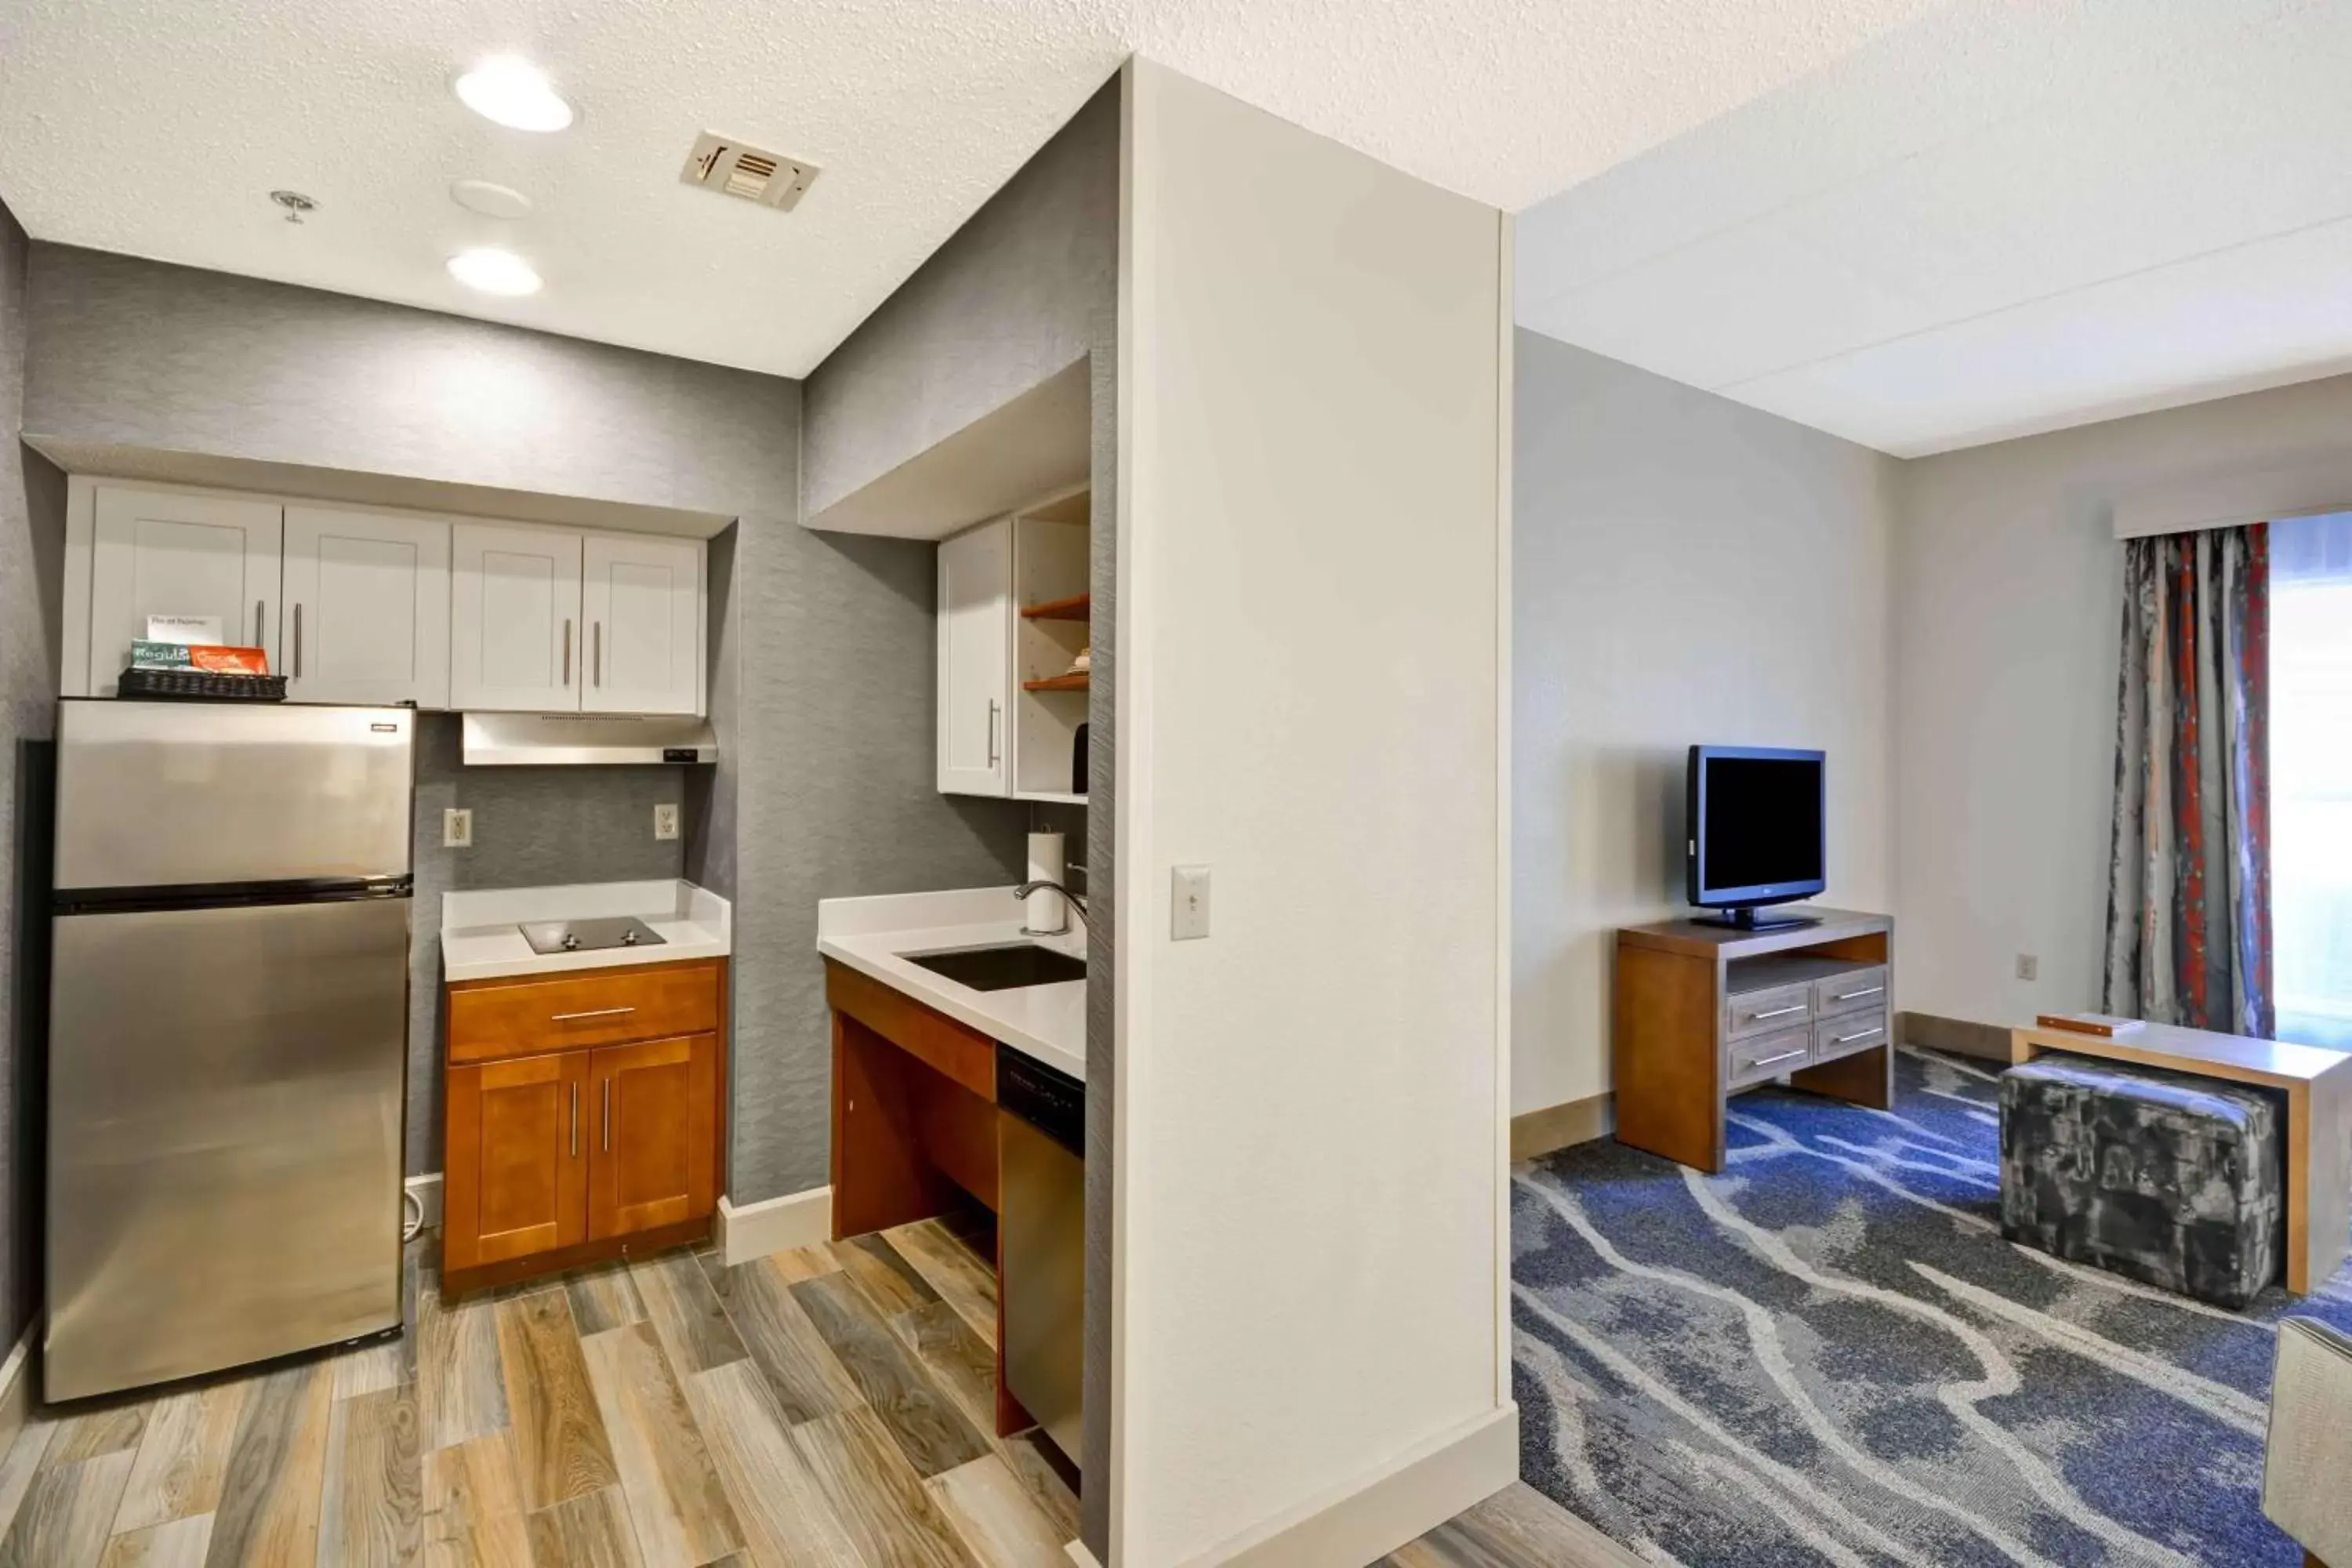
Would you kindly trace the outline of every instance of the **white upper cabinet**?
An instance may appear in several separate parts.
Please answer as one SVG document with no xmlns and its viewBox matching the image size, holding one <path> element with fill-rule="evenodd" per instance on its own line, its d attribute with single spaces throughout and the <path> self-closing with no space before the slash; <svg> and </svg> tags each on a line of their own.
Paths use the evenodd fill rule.
<svg viewBox="0 0 2352 1568">
<path fill-rule="evenodd" d="M 698 542 L 646 536 L 591 534 L 583 537 L 582 605 L 586 679 L 581 689 L 581 708 L 594 712 L 694 714 L 701 710 L 703 546 Z"/>
<path fill-rule="evenodd" d="M 64 697 L 110 696 L 151 616 L 216 620 L 222 642 L 264 647 L 291 701 L 482 710 L 678 715 L 704 714 L 707 543 L 698 539 L 537 526 L 262 496 L 149 487 L 79 476 L 69 478 L 58 686 Z"/>
<path fill-rule="evenodd" d="M 461 710 L 576 711 L 581 706 L 579 647 L 583 536 L 574 532 L 458 522 L 452 527 L 451 705 Z"/>
<path fill-rule="evenodd" d="M 411 701 L 426 710 L 449 706 L 450 524 L 443 519 L 288 505 L 285 511 L 281 639 L 289 700 L 382 706 Z"/>
<path fill-rule="evenodd" d="M 264 647 L 278 669 L 281 507 L 267 500 L 100 486 L 96 490 L 89 549 L 86 690 L 112 696 L 134 640 L 144 637 L 152 616 L 198 616 L 218 620 L 223 643 Z"/>
<path fill-rule="evenodd" d="M 1010 679 L 1013 613 L 1011 519 L 1000 519 L 943 540 L 938 550 L 938 787 L 941 792 L 999 795 L 1011 794 Z"/>
</svg>

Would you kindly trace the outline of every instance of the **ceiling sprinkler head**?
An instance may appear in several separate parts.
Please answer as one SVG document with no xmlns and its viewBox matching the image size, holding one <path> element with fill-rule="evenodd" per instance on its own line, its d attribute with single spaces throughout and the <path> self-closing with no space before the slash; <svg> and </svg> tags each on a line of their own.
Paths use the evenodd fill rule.
<svg viewBox="0 0 2352 1568">
<path fill-rule="evenodd" d="M 303 193 L 284 189 L 270 192 L 270 199 L 286 211 L 286 221 L 292 224 L 302 224 L 305 214 L 316 210 L 318 205 L 315 200 Z"/>
</svg>

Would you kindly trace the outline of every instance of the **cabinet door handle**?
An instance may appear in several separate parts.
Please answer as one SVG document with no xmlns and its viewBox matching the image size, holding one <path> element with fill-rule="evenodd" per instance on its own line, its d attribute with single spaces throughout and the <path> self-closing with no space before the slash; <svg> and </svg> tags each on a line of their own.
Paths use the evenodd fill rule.
<svg viewBox="0 0 2352 1568">
<path fill-rule="evenodd" d="M 603 1098 L 602 1133 L 602 1149 L 605 1153 L 611 1151 L 611 1097 L 612 1079 L 608 1076 L 602 1080 Z"/>
<path fill-rule="evenodd" d="M 1781 1061 L 1799 1058 L 1808 1054 L 1805 1049 L 1800 1048 L 1757 1059 L 1748 1064 L 1748 1070 L 1773 1065 Z"/>
<path fill-rule="evenodd" d="M 266 601 L 257 597 L 255 607 L 255 629 L 254 643 L 257 647 L 265 645 L 264 626 Z"/>
<path fill-rule="evenodd" d="M 558 1023 L 634 1014 L 635 1006 L 617 1006 L 606 1008 L 553 1015 L 550 1020 Z"/>
<path fill-rule="evenodd" d="M 593 683 L 601 689 L 602 679 L 602 622 L 593 623 L 593 652 L 592 666 L 592 679 Z"/>
<path fill-rule="evenodd" d="M 302 604 L 299 600 L 293 607 L 292 666 L 291 675 L 299 679 L 302 674 Z"/>
<path fill-rule="evenodd" d="M 578 1084 L 576 1080 L 570 1085 L 570 1125 L 569 1146 L 570 1157 L 576 1159 L 579 1153 L 579 1103 Z"/>
<path fill-rule="evenodd" d="M 569 617 L 563 621 L 562 642 L 562 684 L 568 688 L 572 672 L 572 622 Z"/>
<path fill-rule="evenodd" d="M 1000 703 L 992 698 L 989 702 L 988 752 L 987 765 L 992 769 L 999 764 L 999 750 L 998 736 Z"/>
<path fill-rule="evenodd" d="M 1836 994 L 1832 999 L 1839 1001 L 1858 999 L 1883 994 L 1885 987 L 1881 985 L 1851 992 Z"/>
<path fill-rule="evenodd" d="M 1881 1033 L 1881 1029 L 1875 1026 L 1857 1033 L 1833 1037 L 1832 1044 L 1842 1045 L 1869 1038 Z"/>
<path fill-rule="evenodd" d="M 1804 1005 L 1801 1004 L 1792 1005 L 1759 1012 L 1751 1015 L 1751 1018 L 1758 1021 L 1785 1016 L 1801 1013 L 1805 1011 Z"/>
</svg>

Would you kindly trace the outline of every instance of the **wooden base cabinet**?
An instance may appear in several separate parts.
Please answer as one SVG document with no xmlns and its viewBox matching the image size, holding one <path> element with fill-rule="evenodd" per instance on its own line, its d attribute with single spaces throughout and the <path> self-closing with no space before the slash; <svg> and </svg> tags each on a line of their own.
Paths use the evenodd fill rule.
<svg viewBox="0 0 2352 1568">
<path fill-rule="evenodd" d="M 577 1008 L 583 975 L 474 983 L 449 988 L 442 1288 L 450 1295 L 596 1260 L 707 1237 L 716 1205 L 723 1136 L 723 1049 L 715 1026 L 722 1011 L 724 964 L 717 962 L 590 971 L 603 1008 Z M 679 1018 L 709 1024 L 702 1032 L 555 1049 L 568 1026 L 600 1040 L 627 1030 L 627 1019 L 644 1016 L 652 1028 Z"/>
</svg>

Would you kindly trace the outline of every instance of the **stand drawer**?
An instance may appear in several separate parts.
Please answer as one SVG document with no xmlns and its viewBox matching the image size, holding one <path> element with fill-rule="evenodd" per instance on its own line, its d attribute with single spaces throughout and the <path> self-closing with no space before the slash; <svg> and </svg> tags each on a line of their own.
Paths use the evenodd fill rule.
<svg viewBox="0 0 2352 1568">
<path fill-rule="evenodd" d="M 1734 994 L 1727 998 L 1725 1034 L 1731 1039 L 1762 1032 L 1787 1029 L 1813 1016 L 1811 984 L 1800 983 Z"/>
<path fill-rule="evenodd" d="M 1813 1056 L 1811 1031 L 1801 1026 L 1731 1042 L 1727 1047 L 1726 1088 L 1736 1089 L 1773 1079 L 1805 1067 Z"/>
<path fill-rule="evenodd" d="M 1889 1040 L 1886 1013 L 1882 1009 L 1873 1012 L 1857 1011 L 1823 1019 L 1814 1026 L 1812 1056 L 1816 1061 L 1823 1061 L 1886 1045 Z"/>
<path fill-rule="evenodd" d="M 1841 1014 L 1868 1010 L 1885 1011 L 1887 1002 L 1885 967 L 1872 966 L 1822 978 L 1814 984 L 1814 1016 L 1822 1018 Z"/>
<path fill-rule="evenodd" d="M 448 990 L 446 1006 L 447 1059 L 454 1063 L 527 1056 L 550 1051 L 715 1033 L 719 1027 L 719 981 L 717 963 L 688 962 L 566 972 L 561 977 L 462 984 Z"/>
</svg>

